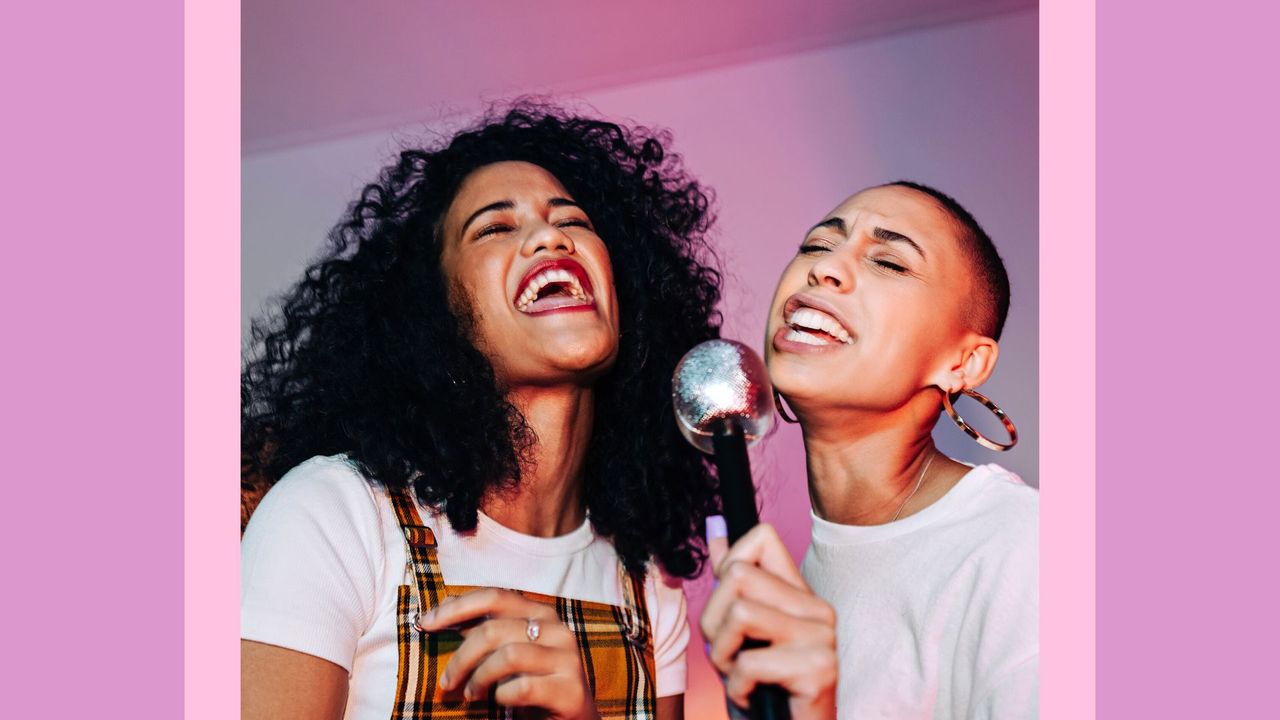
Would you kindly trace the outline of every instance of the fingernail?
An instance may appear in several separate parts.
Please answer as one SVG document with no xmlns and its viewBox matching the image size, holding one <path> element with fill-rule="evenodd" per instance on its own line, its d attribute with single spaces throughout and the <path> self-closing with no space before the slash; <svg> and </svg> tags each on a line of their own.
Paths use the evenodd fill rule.
<svg viewBox="0 0 1280 720">
<path fill-rule="evenodd" d="M 439 682 L 442 688 L 446 690 L 450 690 L 450 678 L 447 670 L 441 674 Z"/>
<path fill-rule="evenodd" d="M 464 688 L 463 696 L 465 700 L 469 701 L 473 700 L 473 692 L 470 686 Z"/>
<path fill-rule="evenodd" d="M 435 613 L 433 609 L 428 611 L 419 613 L 415 618 L 414 623 L 417 628 L 425 632 L 432 623 L 435 617 Z"/>
<path fill-rule="evenodd" d="M 706 538 L 708 542 L 714 539 L 727 537 L 727 526 L 724 517 L 720 515 L 714 515 L 706 517 Z"/>
</svg>

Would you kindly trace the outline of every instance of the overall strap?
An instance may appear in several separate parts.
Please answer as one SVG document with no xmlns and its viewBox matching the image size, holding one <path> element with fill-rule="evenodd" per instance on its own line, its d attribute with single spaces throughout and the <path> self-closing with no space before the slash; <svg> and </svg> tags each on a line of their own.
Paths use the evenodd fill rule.
<svg viewBox="0 0 1280 720">
<path fill-rule="evenodd" d="M 416 505 L 409 491 L 405 489 L 387 489 L 400 526 L 405 537 L 410 567 L 422 600 L 421 612 L 439 605 L 440 596 L 444 593 L 444 584 L 437 556 L 437 542 L 432 530 L 424 525 L 417 510 Z"/>
<path fill-rule="evenodd" d="M 623 635 L 623 653 L 626 662 L 625 667 L 626 689 L 621 709 L 630 720 L 652 720 L 656 713 L 656 643 L 653 637 L 645 590 L 647 572 L 643 570 L 638 572 L 624 572 L 624 604 L 619 630 Z"/>
<path fill-rule="evenodd" d="M 639 649 L 643 650 L 647 649 L 652 650 L 651 643 L 652 639 L 645 587 L 647 572 L 643 570 L 636 572 L 627 572 L 623 570 L 623 592 L 624 606 L 627 611 L 623 626 L 627 639 Z"/>
<path fill-rule="evenodd" d="M 468 716 L 450 713 L 436 701 L 439 670 L 436 659 L 440 651 L 438 634 L 420 633 L 416 628 L 420 613 L 437 606 L 446 589 L 437 558 L 437 542 L 433 532 L 422 523 L 410 490 L 388 488 L 387 491 L 406 542 L 408 561 L 407 575 L 412 574 L 412 581 L 397 590 L 397 634 L 398 660 L 395 700 L 391 720 L 431 720 L 435 718 L 464 718 Z"/>
</svg>

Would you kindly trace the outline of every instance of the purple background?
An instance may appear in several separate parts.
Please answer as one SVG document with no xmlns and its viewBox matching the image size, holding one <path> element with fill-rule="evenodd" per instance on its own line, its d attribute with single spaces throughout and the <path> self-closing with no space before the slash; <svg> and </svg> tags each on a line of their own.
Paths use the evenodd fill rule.
<svg viewBox="0 0 1280 720">
<path fill-rule="evenodd" d="M 1280 506 L 1280 477 L 1270 457 L 1275 441 L 1276 270 L 1280 255 L 1275 219 L 1278 149 L 1276 10 L 1245 12 L 1264 3 L 1187 4 L 1098 1 L 1097 276 L 1098 285 L 1097 476 L 1098 565 L 1097 667 L 1100 716 L 1110 718 L 1275 718 L 1277 619 L 1276 509 Z M 1071 382 L 1071 378 L 1044 378 L 1043 382 Z"/>
<path fill-rule="evenodd" d="M 856 189 L 900 177 L 937 185 L 963 202 L 991 233 L 1009 270 L 1013 298 L 995 375 L 981 388 L 1017 422 L 1022 441 L 1012 452 L 998 455 L 977 445 L 945 418 L 934 434 L 943 453 L 974 463 L 997 462 L 1039 485 L 1039 249 L 1038 18 L 1035 8 L 1007 12 L 689 72 L 583 93 L 587 114 L 655 124 L 672 130 L 670 149 L 682 155 L 692 173 L 714 190 L 717 221 L 711 238 L 726 271 L 722 309 L 726 320 L 724 335 L 763 351 L 765 318 L 779 276 L 808 228 Z M 394 150 L 470 119 L 471 112 L 436 119 L 424 108 L 422 120 L 404 126 L 244 153 L 241 164 L 241 331 L 247 335 L 248 319 L 300 278 L 341 211 Z M 753 449 L 752 470 L 761 491 L 762 519 L 773 524 L 798 562 L 809 545 L 811 522 L 802 438 L 797 427 L 784 425 Z M 723 686 L 706 656 L 697 623 L 712 588 L 707 572 L 685 584 L 692 624 L 687 663 L 686 713 L 701 720 L 725 717 Z M 280 95 L 267 105 L 246 93 L 242 111 L 246 140 L 255 115 L 283 113 L 291 95 Z M 968 400 L 958 409 L 984 431 L 1005 434 L 993 417 Z M 463 65 L 453 72 L 473 78 L 475 96 L 483 96 L 493 78 Z M 251 36 L 263 45 L 261 31 L 250 32 L 246 16 L 244 73 L 252 76 L 262 62 L 251 63 Z M 474 28 L 451 13 L 445 18 L 452 32 L 466 34 Z M 276 28 L 274 44 L 292 46 L 286 28 Z M 319 80 L 291 67 L 299 85 Z M 325 132 L 319 118 L 303 135 Z M 396 95 L 401 85 L 386 85 L 379 95 Z M 509 44 L 494 52 L 519 52 Z"/>
<path fill-rule="evenodd" d="M 182 511 L 183 4 L 136 0 L 122 3 L 8 3 L 0 27 L 0 65 L 3 69 L 4 129 L 0 134 L 4 187 L 0 195 L 4 242 L 0 260 L 0 378 L 0 444 L 4 457 L 4 521 L 0 523 L 4 612 L 0 659 L 0 716 L 7 718 L 100 717 L 178 718 L 182 711 Z"/>
</svg>

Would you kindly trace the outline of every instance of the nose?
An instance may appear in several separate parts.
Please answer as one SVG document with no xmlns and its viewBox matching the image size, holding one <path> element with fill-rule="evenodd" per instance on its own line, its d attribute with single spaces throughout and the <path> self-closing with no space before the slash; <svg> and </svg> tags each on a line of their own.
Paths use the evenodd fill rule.
<svg viewBox="0 0 1280 720">
<path fill-rule="evenodd" d="M 527 256 L 531 256 L 543 251 L 558 251 L 568 254 L 574 254 L 575 248 L 572 238 L 560 228 L 545 222 L 541 222 L 531 229 L 522 247 L 522 252 Z"/>
<path fill-rule="evenodd" d="M 849 266 L 848 259 L 838 249 L 823 254 L 810 268 L 808 275 L 808 283 L 810 287 L 824 287 L 843 292 L 850 292 L 853 288 L 853 274 Z"/>
</svg>

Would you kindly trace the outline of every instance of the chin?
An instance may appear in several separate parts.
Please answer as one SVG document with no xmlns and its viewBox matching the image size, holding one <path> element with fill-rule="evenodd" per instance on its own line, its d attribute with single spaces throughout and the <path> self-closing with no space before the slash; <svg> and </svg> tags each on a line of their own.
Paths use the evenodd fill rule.
<svg viewBox="0 0 1280 720">
<path fill-rule="evenodd" d="M 618 349 L 616 344 L 596 341 L 580 341 L 563 343 L 548 343 L 544 350 L 548 365 L 554 367 L 560 372 L 598 374 L 612 367 L 616 359 Z"/>
<path fill-rule="evenodd" d="M 796 401 L 804 401 L 830 394 L 829 387 L 824 388 L 810 378 L 798 378 L 793 375 L 785 375 L 781 378 L 775 379 L 777 374 L 769 373 L 769 382 L 773 382 L 773 389 L 789 402 Z"/>
<path fill-rule="evenodd" d="M 847 363 L 835 367 L 819 359 L 778 353 L 770 359 L 768 366 L 770 381 L 774 389 L 788 399 L 807 404 L 841 406 L 857 404 L 855 397 L 865 393 L 855 385 L 859 379 L 855 373 L 850 373 Z"/>
<path fill-rule="evenodd" d="M 807 373 L 785 375 L 772 382 L 775 388 L 796 411 L 802 408 L 807 412 L 821 414 L 828 411 L 845 412 L 859 412 L 878 415 L 889 414 L 899 411 L 910 403 L 914 395 L 909 389 L 893 386 L 890 381 L 872 382 L 865 378 L 860 382 L 849 376 L 841 377 L 828 374 Z"/>
</svg>

